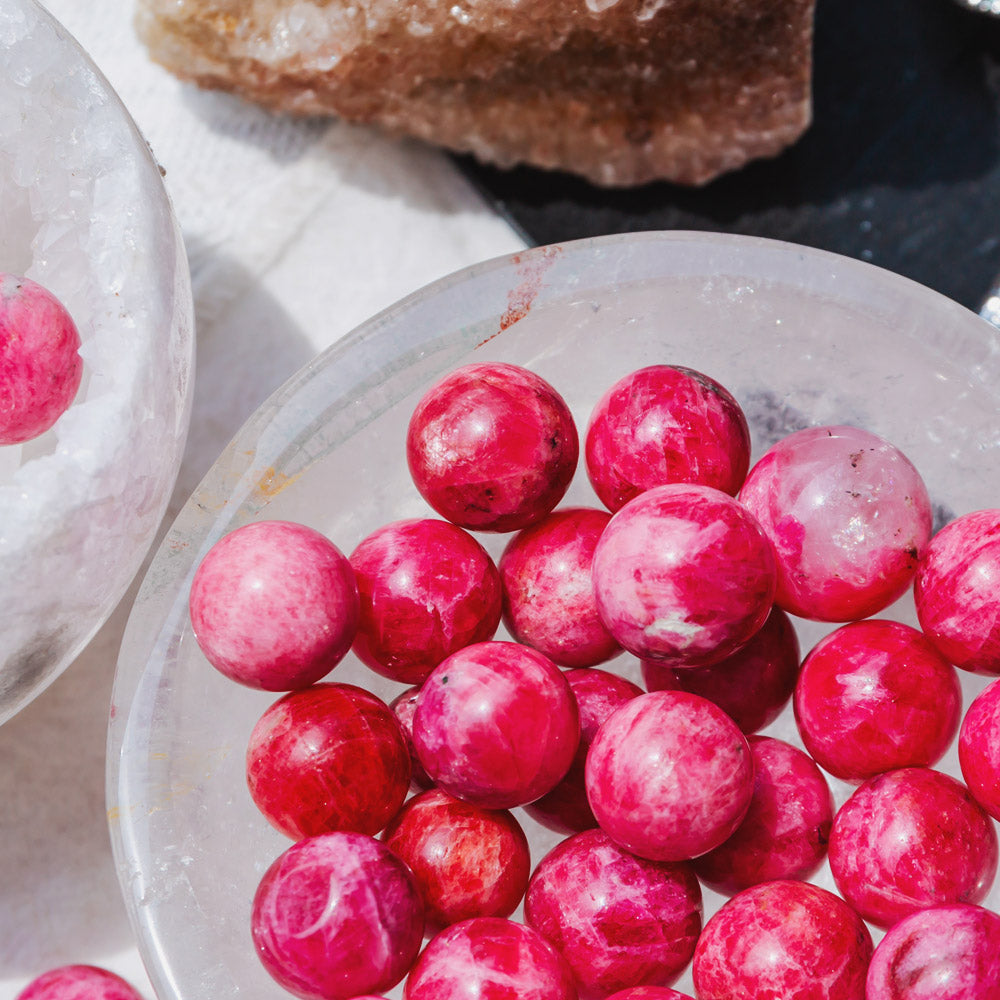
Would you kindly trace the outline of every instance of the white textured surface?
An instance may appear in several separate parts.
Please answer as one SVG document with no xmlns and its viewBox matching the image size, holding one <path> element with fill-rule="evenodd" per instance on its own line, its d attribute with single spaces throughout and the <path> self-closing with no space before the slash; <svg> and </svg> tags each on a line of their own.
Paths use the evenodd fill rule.
<svg viewBox="0 0 1000 1000">
<path fill-rule="evenodd" d="M 172 509 L 184 500 L 235 430 L 263 398 L 318 351 L 372 313 L 420 285 L 468 263 L 521 247 L 519 237 L 485 208 L 444 159 L 434 151 L 338 125 L 275 119 L 224 96 L 191 92 L 149 62 L 132 34 L 128 0 L 50 0 L 48 8 L 81 42 L 118 91 L 162 165 L 191 261 L 198 337 L 196 386 L 191 430 Z M 114 969 L 153 997 L 133 944 L 110 855 L 104 799 L 104 746 L 109 697 L 116 654 L 127 611 L 128 597 L 84 653 L 50 688 L 0 730 L 0 1000 L 12 1000 L 27 981 L 53 965 L 88 961 Z"/>
</svg>

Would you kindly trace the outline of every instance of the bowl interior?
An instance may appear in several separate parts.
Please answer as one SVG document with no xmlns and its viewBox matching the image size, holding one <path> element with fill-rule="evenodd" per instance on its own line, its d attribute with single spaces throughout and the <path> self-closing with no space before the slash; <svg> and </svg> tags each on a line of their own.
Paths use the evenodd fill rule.
<svg viewBox="0 0 1000 1000">
<path fill-rule="evenodd" d="M 113 837 L 122 883 L 160 1000 L 206 1000 L 223 995 L 272 998 L 277 990 L 253 956 L 249 930 L 250 901 L 261 874 L 289 843 L 259 816 L 247 793 L 242 763 L 250 729 L 275 696 L 240 688 L 210 669 L 191 636 L 185 600 L 200 556 L 226 531 L 255 518 L 300 520 L 322 530 L 346 553 L 382 522 L 432 513 L 409 482 L 404 453 L 405 426 L 414 403 L 438 375 L 470 360 L 496 359 L 525 365 L 549 380 L 565 396 L 583 433 L 591 407 L 614 379 L 652 363 L 681 363 L 715 377 L 734 393 L 750 419 L 755 456 L 783 434 L 811 424 L 846 423 L 867 427 L 901 447 L 924 474 L 940 525 L 959 512 L 995 505 L 1000 485 L 998 345 L 989 325 L 937 293 L 865 264 L 787 244 L 747 238 L 687 233 L 644 233 L 543 248 L 473 267 L 423 290 L 370 321 L 303 369 L 246 424 L 188 503 L 160 549 L 135 605 L 120 656 L 110 737 L 109 776 Z M 329 678 L 363 684 L 387 699 L 403 690 L 348 657 Z M 536 863 L 556 838 L 522 816 Z M 565 501 L 599 506 L 581 468 Z M 766 731 L 799 744 L 790 709 Z M 804 652 L 831 626 L 798 622 Z M 624 654 L 608 667 L 638 680 L 638 662 Z M 909 595 L 890 612 L 915 624 Z M 478 536 L 497 557 L 509 536 Z M 982 679 L 966 676 L 967 696 L 982 686 Z M 848 790 L 831 781 L 839 803 Z M 707 914 L 720 902 L 706 892 Z M 953 755 L 941 767 L 958 773 Z"/>
</svg>

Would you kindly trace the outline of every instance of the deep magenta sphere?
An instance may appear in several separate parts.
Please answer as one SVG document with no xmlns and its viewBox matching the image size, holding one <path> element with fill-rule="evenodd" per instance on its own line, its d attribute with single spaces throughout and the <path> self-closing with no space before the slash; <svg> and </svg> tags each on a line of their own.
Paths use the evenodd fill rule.
<svg viewBox="0 0 1000 1000">
<path fill-rule="evenodd" d="M 478 363 L 459 368 L 439 380 L 419 401 L 409 421 L 406 446 L 409 471 L 420 494 L 442 517 L 465 528 L 483 531 L 515 531 L 541 519 L 559 503 L 571 482 L 579 455 L 578 436 L 569 407 L 555 389 L 541 377 L 522 367 L 500 363 Z"/>
<path fill-rule="evenodd" d="M 422 685 L 413 720 L 413 742 L 419 759 L 431 779 L 454 796 L 488 808 L 505 809 L 533 801 L 553 788 L 568 771 L 579 743 L 580 729 L 577 705 L 566 678 L 550 660 L 529 647 L 511 642 L 495 641 L 472 645 L 454 654 L 437 667 Z"/>
<path fill-rule="evenodd" d="M 401 692 L 389 703 L 389 707 L 396 717 L 403 732 L 410 755 L 411 765 L 411 774 L 410 785 L 411 791 L 418 792 L 430 789 L 434 783 L 425 771 L 416 754 L 412 739 L 413 719 L 420 690 L 419 686 L 413 686 Z"/>
<path fill-rule="evenodd" d="M 776 442 L 752 467 L 739 495 L 774 544 L 778 567 L 777 603 L 792 614 L 814 620 L 845 622 L 877 614 L 903 593 L 912 581 L 919 557 L 930 538 L 932 518 L 928 492 L 916 468 L 899 449 L 871 432 L 848 426 L 821 426 L 797 431 Z"/>
<path fill-rule="evenodd" d="M 124 979 L 104 968 L 83 964 L 72 964 L 50 970 L 33 980 L 17 994 L 16 1000 L 143 1000 L 141 994 Z"/>
<path fill-rule="evenodd" d="M 673 861 L 692 859 L 718 846 L 736 830 L 747 811 L 753 792 L 753 763 L 746 737 L 724 712 L 708 700 L 682 692 L 661 691 L 645 694 L 626 703 L 607 719 L 591 745 L 586 764 L 586 788 L 590 805 L 602 829 L 620 846 L 650 860 Z"/>
<path fill-rule="evenodd" d="M 372 835 L 382 830 L 402 805 L 409 788 L 411 763 L 405 736 L 393 712 L 379 698 L 353 685 L 324 683 L 284 696 L 266 710 L 254 727 L 249 741 L 246 763 L 247 782 L 253 801 L 273 826 L 294 839 L 342 829 Z"/>
<path fill-rule="evenodd" d="M 670 365 L 654 365 L 633 372 L 614 383 L 592 410 L 585 437 L 585 460 L 589 478 L 601 502 L 613 512 L 647 489 L 670 483 L 701 483 L 735 496 L 749 468 L 750 436 L 746 417 L 733 395 L 715 380 L 690 368 Z"/>
<path fill-rule="evenodd" d="M 31 440 L 50 428 L 71 404 L 78 391 L 83 372 L 83 362 L 79 353 L 81 338 L 73 319 L 57 297 L 36 281 L 0 272 L 0 446 L 22 443 Z"/>
<path fill-rule="evenodd" d="M 839 809 L 834 820 L 829 847 L 830 868 L 840 893 L 867 921 L 886 929 L 911 913 L 929 906 L 961 902 L 980 903 L 989 891 L 997 870 L 998 852 L 997 835 L 990 819 L 959 780 L 929 768 L 915 767 L 896 770 L 872 778 L 863 783 Z"/>
<path fill-rule="evenodd" d="M 499 624 L 502 604 L 500 575 L 491 558 L 481 544 L 462 528 L 438 519 L 409 519 L 382 526 L 363 540 L 349 556 L 356 576 L 360 601 L 360 618 L 353 648 L 359 659 L 378 673 L 405 684 L 419 684 L 445 657 L 467 645 L 492 638 Z"/>
<path fill-rule="evenodd" d="M 971 793 L 980 805 L 995 819 L 1000 820 L 1000 681 L 994 681 L 981 691 L 970 704 L 961 723 L 958 744 L 958 754 L 961 771 Z"/>
<path fill-rule="evenodd" d="M 732 894 L 762 882 L 784 879 L 808 879 L 819 869 L 826 855 L 834 811 L 833 799 L 825 778 L 817 765 L 807 754 L 786 742 L 770 737 L 754 735 L 748 739 L 754 766 L 754 789 L 749 808 L 742 823 L 723 844 L 693 861 L 695 871 L 704 883 L 719 892 Z"/>
<path fill-rule="evenodd" d="M 866 1000 L 1000 1000 L 1000 916 L 979 906 L 959 904 L 934 907 L 919 911 L 903 919 L 888 931 L 876 948 L 868 970 Z"/>
<path fill-rule="evenodd" d="M 567 667 L 589 667 L 606 661 L 622 651 L 601 620 L 594 596 L 591 569 L 594 551 L 601 534 L 610 519 L 608 512 L 590 508 L 563 508 L 514 536 L 506 547 L 499 561 L 499 569 L 503 585 L 503 620 L 513 639 L 537 649 L 558 664 Z"/>
<path fill-rule="evenodd" d="M 365 993 L 382 992 L 395 986 L 412 966 L 422 943 L 424 923 L 421 897 L 409 868 L 381 843 L 362 834 L 335 832 L 299 841 L 277 858 L 264 875 L 254 897 L 252 911 L 252 936 L 257 953 L 270 975 L 284 988 L 304 1000 L 346 1000 Z"/>
<path fill-rule="evenodd" d="M 525 921 L 552 943 L 573 969 L 581 1000 L 606 997 L 611 992 L 637 985 L 670 985 L 692 958 L 702 924 L 702 896 L 699 881 L 688 863 L 655 862 L 637 857 L 619 848 L 602 830 L 588 830 L 566 839 L 546 855 L 537 866 L 529 884 L 524 907 Z"/>
<path fill-rule="evenodd" d="M 481 917 L 465 921 L 446 928 L 433 938 L 420 956 L 404 986 L 404 1000 L 578 1000 L 571 969 L 563 958 L 543 937 L 526 925 L 502 918 Z"/>
<path fill-rule="evenodd" d="M 805 748 L 821 766 L 834 776 L 854 783 L 895 768 L 938 763 L 958 731 L 962 705 L 961 689 L 957 673 L 920 631 L 900 622 L 876 618 L 843 625 L 819 641 L 804 659 L 794 694 L 795 719 Z"/>
<path fill-rule="evenodd" d="M 745 734 L 754 733 L 774 721 L 792 697 L 800 666 L 800 646 L 796 632 L 788 615 L 775 605 L 762 627 L 742 647 L 716 663 L 703 666 L 677 666 L 644 659 L 640 665 L 647 690 L 679 690 L 702 696 L 715 703 L 731 717 Z"/>
<path fill-rule="evenodd" d="M 871 935 L 861 918 L 839 896 L 812 884 L 792 879 L 759 884 L 734 896 L 708 921 L 697 946 L 693 963 L 694 982 L 699 1000 L 733 1000 L 737 998 L 777 998 L 788 1000 L 865 1000 L 865 978 L 873 947 Z"/>
<path fill-rule="evenodd" d="M 643 693 L 642 689 L 625 678 L 599 668 L 579 668 L 564 673 L 578 705 L 581 730 L 580 742 L 569 770 L 553 789 L 537 800 L 524 806 L 525 812 L 548 829 L 567 834 L 598 826 L 587 798 L 585 779 L 585 765 L 590 746 L 604 721 L 620 706 Z"/>
<path fill-rule="evenodd" d="M 490 810 L 456 799 L 440 789 L 433 789 L 410 799 L 383 834 L 383 842 L 411 868 L 425 903 L 427 925 L 438 928 L 479 916 L 507 917 L 513 913 L 521 901 L 527 886 L 531 868 L 528 841 L 518 821 L 507 810 Z"/>
<path fill-rule="evenodd" d="M 200 563 L 192 582 L 189 604 L 194 637 L 209 662 L 227 676 L 244 685 L 270 691 L 301 689 L 325 677 L 349 651 L 357 629 L 359 609 L 356 581 L 348 559 L 324 535 L 304 525 L 283 521 L 258 521 L 239 527 L 216 542 Z"/>
<path fill-rule="evenodd" d="M 628 503 L 612 518 L 598 542 L 593 561 L 593 579 L 599 613 L 606 626 L 623 647 L 639 657 L 685 665 L 699 665 L 718 661 L 735 651 L 760 629 L 770 612 L 775 591 L 776 575 L 772 546 L 755 520 L 740 503 L 721 491 L 697 485 L 678 484 L 652 488 Z"/>
<path fill-rule="evenodd" d="M 914 582 L 914 594 L 918 618 L 922 629 L 948 660 L 960 668 L 983 674 L 1000 674 L 1000 509 L 987 509 L 966 514 L 945 525 L 931 540 L 921 558 Z"/>
</svg>

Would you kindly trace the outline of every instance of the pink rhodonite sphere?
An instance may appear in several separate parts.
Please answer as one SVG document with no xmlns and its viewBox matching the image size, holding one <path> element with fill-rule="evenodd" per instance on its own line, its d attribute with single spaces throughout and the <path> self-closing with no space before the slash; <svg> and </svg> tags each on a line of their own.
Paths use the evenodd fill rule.
<svg viewBox="0 0 1000 1000">
<path fill-rule="evenodd" d="M 0 445 L 23 443 L 38 436 L 50 428 L 72 403 L 82 379 L 83 363 L 79 353 L 81 339 L 77 328 L 68 312 L 53 294 L 35 281 L 0 272 Z"/>
<path fill-rule="evenodd" d="M 639 986 L 626 989 L 613 994 L 606 1000 L 693 1000 L 687 995 L 666 987 L 646 986 Z"/>
<path fill-rule="evenodd" d="M 426 773 L 416 754 L 412 739 L 413 717 L 415 713 L 417 699 L 419 695 L 419 686 L 413 686 L 403 691 L 392 700 L 388 706 L 396 717 L 405 738 L 410 755 L 411 763 L 411 772 L 410 785 L 411 791 L 416 792 L 428 790 L 433 786 L 433 782 Z"/>
<path fill-rule="evenodd" d="M 840 893 L 867 921 L 886 929 L 907 915 L 928 906 L 961 902 L 980 903 L 989 891 L 997 871 L 998 853 L 997 835 L 991 821 L 963 784 L 946 774 L 928 768 L 916 767 L 896 770 L 868 779 L 841 807 L 835 816 L 829 847 L 830 868 Z"/>
<path fill-rule="evenodd" d="M 378 673 L 406 684 L 419 684 L 446 657 L 464 646 L 492 638 L 500 622 L 502 597 L 499 573 L 487 551 L 468 532 L 450 523 L 434 519 L 410 519 L 382 526 L 362 541 L 349 556 L 356 576 L 360 601 L 360 621 L 353 648 L 359 659 Z"/>
<path fill-rule="evenodd" d="M 458 368 L 437 382 L 419 401 L 409 421 L 406 446 L 409 469 L 416 488 L 433 509 L 448 520 L 468 529 L 487 531 L 513 531 L 527 526 L 549 513 L 563 497 L 573 476 L 579 455 L 578 435 L 569 408 L 554 388 L 536 374 L 522 367 L 500 363 L 479 363 Z"/>
<path fill-rule="evenodd" d="M 588 508 L 564 508 L 518 533 L 507 545 L 499 561 L 504 597 L 503 621 L 514 639 L 537 649 L 562 667 L 589 667 L 604 662 L 622 651 L 601 620 L 594 595 L 591 568 L 595 547 L 611 516 L 605 511 Z"/>
<path fill-rule="evenodd" d="M 142 996 L 125 980 L 108 970 L 90 965 L 74 964 L 53 969 L 41 975 L 28 984 L 17 996 L 16 1000 L 142 1000 Z"/>
<path fill-rule="evenodd" d="M 961 771 L 971 793 L 980 805 L 995 819 L 1000 820 L 1000 681 L 994 681 L 978 694 L 968 708 L 962 721 L 958 741 L 958 752 Z"/>
<path fill-rule="evenodd" d="M 683 692 L 664 691 L 645 694 L 630 701 L 613 713 L 600 729 L 591 746 L 586 765 L 586 786 L 589 802 L 601 827 L 619 846 L 650 860 L 674 861 L 694 858 L 718 846 L 736 830 L 748 809 L 753 791 L 753 762 L 747 740 L 733 721 L 717 706 L 703 698 Z"/>
<path fill-rule="evenodd" d="M 723 844 L 693 861 L 695 871 L 704 883 L 719 892 L 734 893 L 759 883 L 781 879 L 808 879 L 818 870 L 826 855 L 834 811 L 832 795 L 820 769 L 809 756 L 794 746 L 774 738 L 754 735 L 748 738 L 754 766 L 754 789 L 749 808 L 742 823 Z"/>
<path fill-rule="evenodd" d="M 489 808 L 510 808 L 533 801 L 553 788 L 570 767 L 579 742 L 580 729 L 577 705 L 566 678 L 552 662 L 532 648 L 511 642 L 493 641 L 471 645 L 449 657 L 433 671 L 421 687 L 413 720 L 413 743 L 420 761 L 435 783 L 456 797 Z"/>
<path fill-rule="evenodd" d="M 600 618 L 623 647 L 639 657 L 685 665 L 701 665 L 721 660 L 746 642 L 761 628 L 771 609 L 777 576 L 771 544 L 755 520 L 740 503 L 715 488 L 677 483 L 648 490 L 624 506 L 610 521 L 597 545 L 592 566 L 595 592 Z"/>
<path fill-rule="evenodd" d="M 955 669 L 937 651 L 920 631 L 898 621 L 872 619 L 843 625 L 818 642 L 804 660 L 794 695 L 795 716 L 805 748 L 829 774 L 855 783 L 893 768 L 935 764 L 943 756 L 958 730 L 962 705 L 961 688 Z"/>
<path fill-rule="evenodd" d="M 578 1000 L 571 969 L 563 958 L 543 937 L 526 925 L 502 918 L 481 917 L 452 925 L 433 938 L 420 956 L 404 986 L 404 1000 Z"/>
<path fill-rule="evenodd" d="M 932 518 L 927 490 L 916 468 L 898 448 L 870 432 L 849 426 L 823 426 L 797 431 L 778 441 L 752 467 L 739 495 L 773 542 L 778 564 L 777 603 L 791 614 L 822 621 L 849 621 L 877 614 L 902 594 L 911 583 L 920 556 L 931 534 Z"/>
<path fill-rule="evenodd" d="M 604 997 L 614 991 L 637 985 L 667 985 L 674 981 L 691 959 L 701 928 L 702 909 L 701 888 L 690 864 L 648 861 L 618 848 L 601 830 L 589 830 L 564 840 L 542 859 L 531 878 L 525 900 L 525 921 L 553 944 L 574 970 L 581 1000 Z"/>
<path fill-rule="evenodd" d="M 957 904 L 924 909 L 906 917 L 889 930 L 876 948 L 868 970 L 866 1000 L 1000 1000 L 1000 916 L 980 906 Z"/>
<path fill-rule="evenodd" d="M 219 540 L 202 559 L 193 579 L 190 595 L 190 615 L 195 638 L 208 661 L 223 674 L 244 685 L 270 691 L 285 691 L 306 687 L 327 675 L 349 650 L 357 628 L 359 610 L 356 580 L 347 558 L 324 535 L 304 525 L 285 521 L 258 521 L 239 527 Z"/>
<path fill-rule="evenodd" d="M 918 618 L 923 631 L 949 661 L 961 668 L 982 674 L 1000 674 L 1000 509 L 988 509 L 963 515 L 943 527 L 930 541 L 919 563 L 914 583 L 914 594 Z"/>
<path fill-rule="evenodd" d="M 423 939 L 423 904 L 410 870 L 381 843 L 361 834 L 336 832 L 299 841 L 276 859 L 261 880 L 253 901 L 252 930 L 254 945 L 267 971 L 284 988 L 304 1000 L 348 1000 L 361 994 L 389 990 L 401 980 L 413 964 Z"/>
<path fill-rule="evenodd" d="M 707 922 L 694 955 L 694 982 L 699 1000 L 733 1000 L 765 997 L 786 1000 L 865 1000 L 865 976 L 873 948 L 872 938 L 862 919 L 839 896 L 807 882 L 782 880 L 757 885 L 733 897 Z"/>
<path fill-rule="evenodd" d="M 585 458 L 589 478 L 601 502 L 614 512 L 646 489 L 670 483 L 694 483 L 709 486 L 735 496 L 749 467 L 750 435 L 745 415 L 733 395 L 714 379 L 686 367 L 656 364 L 636 371 L 617 381 L 599 401 L 592 412 L 585 437 Z"/>
<path fill-rule="evenodd" d="M 248 787 L 254 802 L 273 826 L 294 839 L 336 830 L 346 830 L 373 835 L 382 830 L 403 804 L 410 782 L 410 754 L 402 728 L 392 711 L 379 698 L 353 685 L 325 683 L 285 695 L 266 710 L 251 732 L 247 753 L 246 768 Z"/>
</svg>

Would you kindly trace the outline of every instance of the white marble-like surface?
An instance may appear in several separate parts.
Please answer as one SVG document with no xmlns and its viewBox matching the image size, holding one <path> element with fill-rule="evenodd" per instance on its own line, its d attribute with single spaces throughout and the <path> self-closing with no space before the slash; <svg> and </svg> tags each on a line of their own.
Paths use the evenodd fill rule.
<svg viewBox="0 0 1000 1000">
<path fill-rule="evenodd" d="M 188 249 L 194 287 L 198 333 L 196 385 L 191 432 L 171 511 L 175 511 L 240 424 L 272 390 L 324 347 L 397 298 L 464 265 L 523 247 L 520 237 L 488 209 L 439 152 L 340 124 L 293 121 L 270 116 L 224 95 L 194 92 L 152 64 L 132 33 L 130 0 L 48 0 L 47 7 L 84 45 L 121 95 L 161 164 Z M 126 977 L 151 1000 L 153 995 L 137 953 L 115 876 L 108 835 L 104 791 L 105 730 L 117 649 L 130 601 L 128 596 L 83 655 L 42 695 L 0 730 L 0 1000 L 12 1000 L 30 979 L 53 966 L 78 961 L 102 965 Z"/>
</svg>

